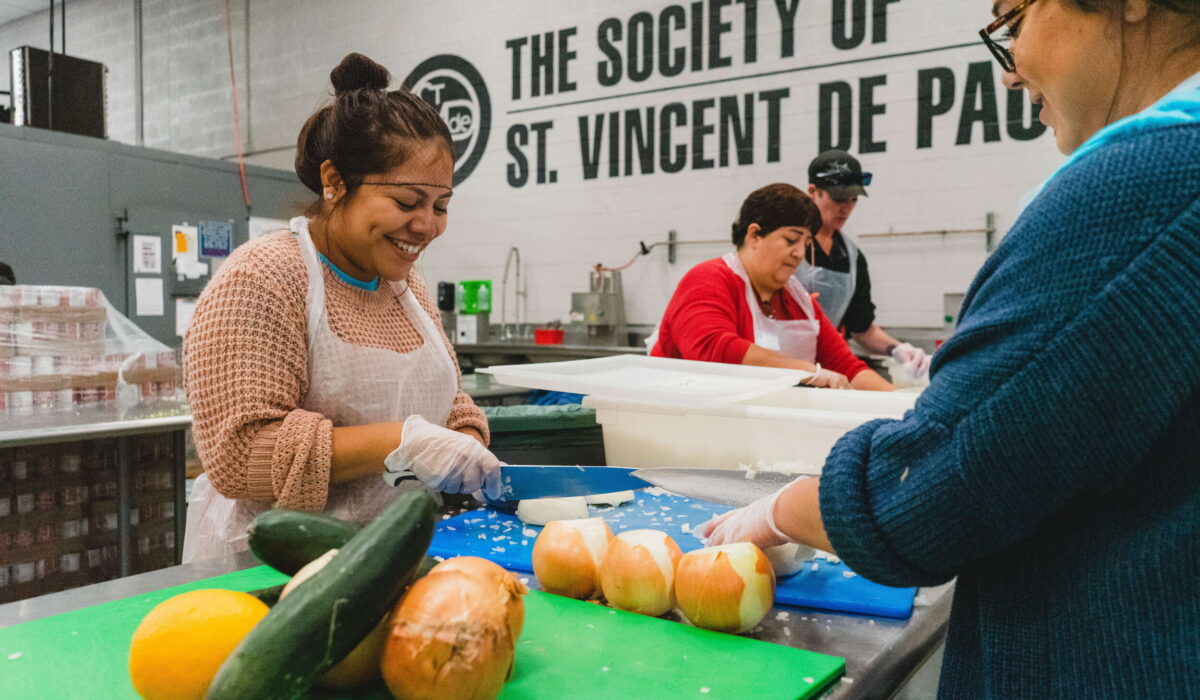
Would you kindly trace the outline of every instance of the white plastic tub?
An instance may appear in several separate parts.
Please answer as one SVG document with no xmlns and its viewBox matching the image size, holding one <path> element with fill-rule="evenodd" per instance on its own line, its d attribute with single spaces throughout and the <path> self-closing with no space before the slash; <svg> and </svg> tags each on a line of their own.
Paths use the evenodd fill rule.
<svg viewBox="0 0 1200 700">
<path fill-rule="evenodd" d="M 850 429 L 876 418 L 899 418 L 914 405 L 917 394 L 888 393 L 791 388 L 726 405 L 704 406 L 656 403 L 587 396 L 583 405 L 596 409 L 596 420 L 602 427 L 606 461 L 609 465 L 635 467 L 665 466 L 736 469 L 741 464 L 801 462 L 805 473 L 818 473 L 835 442 Z"/>
</svg>

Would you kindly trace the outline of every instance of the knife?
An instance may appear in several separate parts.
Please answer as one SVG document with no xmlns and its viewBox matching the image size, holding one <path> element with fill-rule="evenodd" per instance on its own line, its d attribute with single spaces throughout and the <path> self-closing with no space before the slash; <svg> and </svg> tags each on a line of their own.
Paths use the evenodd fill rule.
<svg viewBox="0 0 1200 700">
<path fill-rule="evenodd" d="M 639 489 L 652 485 L 646 481 L 633 475 L 634 468 L 592 466 L 502 465 L 500 469 L 502 491 L 499 500 L 508 501 L 553 497 L 583 496 Z"/>
<path fill-rule="evenodd" d="M 719 504 L 742 506 L 779 489 L 802 474 L 758 471 L 688 468 L 640 468 L 588 466 L 501 465 L 502 502 L 537 498 L 581 496 L 639 489 L 654 485 L 677 494 Z"/>
<path fill-rule="evenodd" d="M 650 468 L 633 471 L 633 476 L 676 494 L 713 503 L 741 507 L 777 491 L 800 476 L 819 476 L 819 473 L 807 472 L 788 473 L 768 471 L 692 468 Z"/>
</svg>

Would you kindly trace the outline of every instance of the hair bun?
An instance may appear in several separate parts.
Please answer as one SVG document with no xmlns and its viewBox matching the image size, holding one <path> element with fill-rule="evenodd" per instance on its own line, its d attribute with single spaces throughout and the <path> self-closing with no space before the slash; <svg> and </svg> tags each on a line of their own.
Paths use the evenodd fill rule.
<svg viewBox="0 0 1200 700">
<path fill-rule="evenodd" d="M 337 94 L 363 89 L 385 90 L 390 82 L 390 74 L 386 68 L 360 53 L 350 53 L 344 57 L 338 66 L 334 68 L 330 75 L 330 79 Z"/>
</svg>

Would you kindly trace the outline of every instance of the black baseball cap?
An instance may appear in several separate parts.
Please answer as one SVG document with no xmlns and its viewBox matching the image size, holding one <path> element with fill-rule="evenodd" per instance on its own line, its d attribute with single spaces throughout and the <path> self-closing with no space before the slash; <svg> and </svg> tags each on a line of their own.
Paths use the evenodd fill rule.
<svg viewBox="0 0 1200 700">
<path fill-rule="evenodd" d="M 843 150 L 832 149 L 821 153 L 810 163 L 808 171 L 809 183 L 827 192 L 836 199 L 848 199 L 857 195 L 868 196 L 864 186 L 871 184 L 872 173 L 864 173 L 858 160 Z"/>
</svg>

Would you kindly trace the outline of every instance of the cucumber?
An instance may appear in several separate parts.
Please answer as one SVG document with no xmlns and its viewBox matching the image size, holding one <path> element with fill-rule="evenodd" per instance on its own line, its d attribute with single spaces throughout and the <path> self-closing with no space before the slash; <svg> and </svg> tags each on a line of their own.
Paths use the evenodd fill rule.
<svg viewBox="0 0 1200 700">
<path fill-rule="evenodd" d="M 345 544 L 329 564 L 276 604 L 269 614 L 241 641 L 219 669 L 205 697 L 209 700 L 279 700 L 303 697 L 321 675 L 354 649 L 392 608 L 422 561 L 434 531 L 436 501 L 427 491 L 417 490 L 402 494 L 385 511 Z"/>
<path fill-rule="evenodd" d="M 358 525 L 326 515 L 281 509 L 272 509 L 259 514 L 248 528 L 248 544 L 250 549 L 259 560 L 285 574 L 293 575 L 302 567 L 331 549 L 340 549 L 359 529 Z"/>
</svg>

